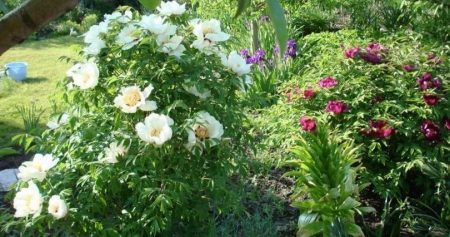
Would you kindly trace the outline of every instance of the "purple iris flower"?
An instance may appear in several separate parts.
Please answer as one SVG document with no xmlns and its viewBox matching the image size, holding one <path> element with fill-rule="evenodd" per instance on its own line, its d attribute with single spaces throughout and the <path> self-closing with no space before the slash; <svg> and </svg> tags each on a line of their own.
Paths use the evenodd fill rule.
<svg viewBox="0 0 450 237">
<path fill-rule="evenodd" d="M 289 40 L 288 40 L 286 49 L 285 54 L 285 58 L 291 58 L 295 59 L 297 56 L 297 45 L 295 40 L 291 39 Z"/>
</svg>

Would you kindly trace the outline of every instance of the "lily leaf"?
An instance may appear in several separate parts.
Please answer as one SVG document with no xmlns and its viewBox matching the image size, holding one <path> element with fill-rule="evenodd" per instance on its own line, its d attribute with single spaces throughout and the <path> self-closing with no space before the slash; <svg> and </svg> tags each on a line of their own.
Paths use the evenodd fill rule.
<svg viewBox="0 0 450 237">
<path fill-rule="evenodd" d="M 15 155 L 20 153 L 14 149 L 9 147 L 4 147 L 6 148 L 0 148 L 0 158 L 11 155 Z"/>
</svg>

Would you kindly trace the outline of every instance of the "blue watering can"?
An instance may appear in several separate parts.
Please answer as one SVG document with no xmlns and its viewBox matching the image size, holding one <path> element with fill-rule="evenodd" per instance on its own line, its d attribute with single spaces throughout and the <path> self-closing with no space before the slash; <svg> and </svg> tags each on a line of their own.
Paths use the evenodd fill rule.
<svg viewBox="0 0 450 237">
<path fill-rule="evenodd" d="M 26 79 L 27 77 L 27 68 L 28 64 L 25 62 L 10 62 L 12 63 L 5 64 L 5 74 L 14 80 L 18 81 L 22 81 Z"/>
</svg>

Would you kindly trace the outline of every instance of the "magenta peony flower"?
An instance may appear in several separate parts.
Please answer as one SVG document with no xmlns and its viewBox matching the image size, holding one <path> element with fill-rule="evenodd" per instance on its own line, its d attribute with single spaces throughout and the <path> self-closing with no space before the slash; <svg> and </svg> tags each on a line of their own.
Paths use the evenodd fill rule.
<svg viewBox="0 0 450 237">
<path fill-rule="evenodd" d="M 310 99 L 314 97 L 316 94 L 316 92 L 311 88 L 307 88 L 309 89 L 305 89 L 303 95 L 304 93 L 304 98 L 306 99 Z"/>
<path fill-rule="evenodd" d="M 362 59 L 372 64 L 380 64 L 382 63 L 382 59 L 381 55 L 377 54 L 375 54 L 367 52 L 367 53 L 362 54 Z"/>
<path fill-rule="evenodd" d="M 430 94 L 424 94 L 423 97 L 423 99 L 427 105 L 433 106 L 437 104 L 438 103 L 440 98 L 436 95 Z"/>
<path fill-rule="evenodd" d="M 395 135 L 395 129 L 391 127 L 389 127 L 387 121 L 383 120 L 370 120 L 369 123 L 369 129 L 362 132 L 367 136 L 371 136 L 379 138 L 386 138 L 392 136 L 394 133 Z"/>
<path fill-rule="evenodd" d="M 347 58 L 356 58 L 354 57 L 358 56 L 359 52 L 360 52 L 360 48 L 359 47 L 355 47 L 353 48 L 349 48 L 345 50 L 344 51 L 344 57 Z"/>
<path fill-rule="evenodd" d="M 325 78 L 324 78 L 320 80 L 319 79 L 318 85 L 322 88 L 331 88 L 335 87 L 338 83 L 336 79 L 333 77 L 329 76 Z"/>
<path fill-rule="evenodd" d="M 316 129 L 316 123 L 314 119 L 305 116 L 300 118 L 299 123 L 304 131 L 310 132 L 314 132 Z"/>
<path fill-rule="evenodd" d="M 386 127 L 388 128 L 383 128 L 378 132 L 377 137 L 382 138 L 386 138 L 392 136 L 394 133 L 395 135 L 395 129 L 390 127 Z"/>
<path fill-rule="evenodd" d="M 430 73 L 426 72 L 417 80 L 417 83 L 420 89 L 424 90 L 432 88 L 438 88 L 442 85 L 441 84 L 440 80 L 436 79 L 432 79 L 432 75 Z"/>
<path fill-rule="evenodd" d="M 414 65 L 406 64 L 402 66 L 403 70 L 407 72 L 410 72 L 414 70 L 415 69 Z"/>
<path fill-rule="evenodd" d="M 329 101 L 326 107 L 325 112 L 330 112 L 336 114 L 340 114 L 346 112 L 348 112 L 348 108 L 346 104 L 342 101 L 338 101 L 338 100 L 336 101 Z"/>
<path fill-rule="evenodd" d="M 438 125 L 437 125 L 430 120 L 424 120 L 422 123 L 421 127 L 421 131 L 427 140 L 432 141 L 436 141 L 438 138 L 439 140 L 440 133 Z"/>
<path fill-rule="evenodd" d="M 432 82 L 433 87 L 435 88 L 439 88 L 441 85 L 441 81 L 438 79 L 433 79 Z"/>
<path fill-rule="evenodd" d="M 371 43 L 367 46 L 366 51 L 366 52 L 361 55 L 362 59 L 372 64 L 381 64 L 382 62 L 382 53 L 386 51 L 386 47 L 385 49 L 381 44 L 377 43 Z"/>
<path fill-rule="evenodd" d="M 383 51 L 385 51 L 385 49 L 381 44 L 373 42 L 374 43 L 369 43 L 366 49 L 367 52 L 371 54 L 378 54 L 382 52 Z"/>
<path fill-rule="evenodd" d="M 444 126 L 447 130 L 450 130 L 450 119 L 446 117 L 445 116 L 443 120 Z"/>
</svg>

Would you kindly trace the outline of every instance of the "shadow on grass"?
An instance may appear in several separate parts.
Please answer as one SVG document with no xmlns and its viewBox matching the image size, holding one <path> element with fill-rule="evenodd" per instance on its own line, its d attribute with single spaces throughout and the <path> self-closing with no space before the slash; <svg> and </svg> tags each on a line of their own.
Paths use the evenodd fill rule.
<svg viewBox="0 0 450 237">
<path fill-rule="evenodd" d="M 48 78 L 42 77 L 30 77 L 28 78 L 22 82 L 20 83 L 29 84 L 35 84 L 43 82 L 48 81 Z"/>
<path fill-rule="evenodd" d="M 18 45 L 18 48 L 25 49 L 38 50 L 51 48 L 56 47 L 67 47 L 67 45 L 75 44 L 76 45 L 81 45 L 82 43 L 82 38 L 80 37 L 66 36 L 62 36 L 60 37 L 51 38 L 40 40 L 28 40 Z"/>
<path fill-rule="evenodd" d="M 11 138 L 20 133 L 22 133 L 24 132 L 23 128 L 20 127 L 16 125 L 11 124 L 3 120 L 0 120 L 0 147 L 4 147 L 12 145 Z M 0 115 L 0 117 L 2 116 L 4 115 Z"/>
</svg>

